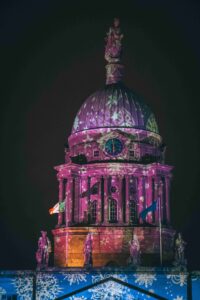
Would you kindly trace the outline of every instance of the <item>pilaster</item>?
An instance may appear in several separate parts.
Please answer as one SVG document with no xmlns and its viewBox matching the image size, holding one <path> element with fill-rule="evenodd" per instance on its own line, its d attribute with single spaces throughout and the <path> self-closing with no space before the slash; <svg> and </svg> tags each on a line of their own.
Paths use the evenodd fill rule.
<svg viewBox="0 0 200 300">
<path fill-rule="evenodd" d="M 72 216 L 72 196 L 73 190 L 72 192 L 73 188 L 73 179 L 70 175 L 70 177 L 68 177 L 66 185 L 66 191 L 65 208 L 65 220 L 66 226 L 72 225 L 71 224 L 73 219 Z"/>
<path fill-rule="evenodd" d="M 103 224 L 106 225 L 108 224 L 108 195 L 109 197 L 108 192 L 108 178 L 106 175 L 104 178 L 104 220 Z"/>
<path fill-rule="evenodd" d="M 118 222 L 119 224 L 123 224 L 123 204 L 124 198 L 123 191 L 124 193 L 123 188 L 123 177 L 121 176 L 118 177 L 119 194 L 118 210 Z"/>
<path fill-rule="evenodd" d="M 147 177 L 146 178 L 145 188 L 146 192 L 146 207 L 150 207 L 148 206 L 152 205 L 152 200 L 153 202 L 152 195 L 152 178 L 153 177 L 149 176 Z M 151 224 L 152 224 L 152 213 L 153 212 L 147 214 L 147 222 Z"/>
<path fill-rule="evenodd" d="M 127 225 L 128 224 L 130 223 L 130 195 L 129 186 L 130 176 L 126 175 L 125 178 L 125 219 L 126 217 L 125 221 Z"/>
<path fill-rule="evenodd" d="M 101 177 L 99 176 L 97 177 L 95 178 L 97 178 L 98 186 L 97 202 L 97 214 L 96 223 L 99 224 L 101 223 L 101 218 L 102 220 L 101 214 L 101 210 L 102 212 L 101 207 L 102 203 L 101 202 Z"/>
<path fill-rule="evenodd" d="M 143 188 L 143 178 L 144 177 L 140 176 L 138 178 L 138 217 L 143 210 L 144 201 Z M 142 222 L 141 218 L 139 218 L 139 224 L 143 223 Z"/>
<path fill-rule="evenodd" d="M 63 195 L 63 184 L 64 186 L 63 178 L 60 178 L 58 179 L 59 183 L 59 205 L 63 200 L 64 202 Z M 63 223 L 63 214 L 64 213 L 60 212 L 58 214 L 58 224 L 57 224 L 59 228 Z"/>
</svg>

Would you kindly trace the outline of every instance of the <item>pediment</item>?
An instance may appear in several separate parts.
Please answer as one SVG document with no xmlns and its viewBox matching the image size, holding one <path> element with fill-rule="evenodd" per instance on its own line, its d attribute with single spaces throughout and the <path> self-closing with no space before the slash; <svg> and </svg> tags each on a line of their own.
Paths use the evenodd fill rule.
<svg viewBox="0 0 200 300">
<path fill-rule="evenodd" d="M 131 299 L 131 300 L 138 299 L 149 299 L 155 300 L 153 299 L 167 300 L 167 299 L 156 294 L 152 292 L 142 289 L 139 287 L 126 282 L 122 280 L 117 277 L 110 276 L 102 279 L 103 280 L 93 280 L 93 284 L 89 285 L 67 294 L 60 297 L 55 300 L 68 299 L 80 300 L 91 299 L 98 299 L 102 299 L 106 300 L 115 299 L 122 300 L 122 299 L 126 300 Z"/>
</svg>

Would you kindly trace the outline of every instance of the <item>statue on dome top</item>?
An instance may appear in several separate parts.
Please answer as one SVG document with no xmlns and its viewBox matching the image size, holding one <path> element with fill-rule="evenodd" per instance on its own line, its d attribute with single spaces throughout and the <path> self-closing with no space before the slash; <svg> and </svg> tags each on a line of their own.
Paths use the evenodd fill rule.
<svg viewBox="0 0 200 300">
<path fill-rule="evenodd" d="M 49 259 L 49 254 L 52 252 L 51 243 L 48 237 L 47 236 L 47 232 L 45 231 L 41 231 L 41 236 L 38 241 L 38 249 L 36 253 L 37 269 L 46 268 L 48 267 Z"/>
<path fill-rule="evenodd" d="M 105 39 L 106 43 L 105 50 L 105 58 L 108 62 L 109 63 L 119 63 L 121 59 L 122 49 L 121 41 L 123 37 L 123 34 L 121 33 L 120 24 L 120 20 L 117 18 L 115 18 L 114 21 L 113 26 L 109 28 L 109 30 Z"/>
</svg>

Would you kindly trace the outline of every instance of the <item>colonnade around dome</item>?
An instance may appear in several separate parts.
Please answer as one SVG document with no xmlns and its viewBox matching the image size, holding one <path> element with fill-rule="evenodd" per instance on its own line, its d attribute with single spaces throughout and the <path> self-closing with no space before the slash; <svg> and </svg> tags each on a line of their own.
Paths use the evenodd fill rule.
<svg viewBox="0 0 200 300">
<path fill-rule="evenodd" d="M 107 163 L 83 165 L 76 165 L 68 164 L 55 167 L 58 171 L 59 191 L 59 197 L 60 201 L 66 200 L 65 206 L 66 208 L 64 213 L 58 213 L 58 226 L 86 225 L 108 225 L 114 223 L 116 226 L 121 225 L 127 226 L 149 224 L 153 226 L 159 225 L 159 217 L 158 210 L 148 215 L 144 220 L 139 217 L 141 212 L 159 198 L 161 206 L 161 220 L 163 225 L 170 225 L 170 218 L 169 195 L 171 176 L 171 167 L 166 165 L 164 166 L 158 163 L 144 166 L 143 165 L 112 162 L 114 163 Z"/>
</svg>

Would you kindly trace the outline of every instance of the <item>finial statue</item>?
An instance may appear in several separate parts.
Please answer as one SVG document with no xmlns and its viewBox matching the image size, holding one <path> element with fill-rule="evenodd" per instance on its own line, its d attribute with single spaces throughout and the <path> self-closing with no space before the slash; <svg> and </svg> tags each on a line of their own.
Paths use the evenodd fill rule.
<svg viewBox="0 0 200 300">
<path fill-rule="evenodd" d="M 181 233 L 178 233 L 178 235 L 175 241 L 175 260 L 174 265 L 179 266 L 186 266 L 185 252 L 185 249 L 186 243 L 182 238 L 182 237 Z"/>
<path fill-rule="evenodd" d="M 134 233 L 133 238 L 131 242 L 129 242 L 130 248 L 130 254 L 129 261 L 128 261 L 130 266 L 136 266 L 140 265 L 140 253 L 141 255 L 140 248 L 140 244 L 138 238 L 136 234 L 135 235 Z"/>
<path fill-rule="evenodd" d="M 106 41 L 105 54 L 105 58 L 108 62 L 109 63 L 116 63 L 120 62 L 121 58 L 122 48 L 121 41 L 123 37 L 123 34 L 121 34 L 120 24 L 120 20 L 117 18 L 115 18 L 113 24 L 113 26 L 109 28 L 109 30 L 105 39 Z"/>
<path fill-rule="evenodd" d="M 41 231 L 41 235 L 38 241 L 38 248 L 36 253 L 37 269 L 46 268 L 48 267 L 49 259 L 49 254 L 52 252 L 51 243 L 48 237 L 47 236 L 47 232 L 45 231 Z"/>
<path fill-rule="evenodd" d="M 84 248 L 84 266 L 87 267 L 91 267 L 92 265 L 92 237 L 90 233 L 88 233 L 88 234 L 85 241 Z"/>
<path fill-rule="evenodd" d="M 106 66 L 106 84 L 114 84 L 119 82 L 122 80 L 124 67 L 121 63 L 122 49 L 122 45 L 121 41 L 123 37 L 123 35 L 121 32 L 120 26 L 120 22 L 118 18 L 115 18 L 114 21 L 113 26 L 110 27 L 106 37 L 105 39 L 106 43 L 105 50 L 105 58 L 108 63 Z"/>
</svg>

